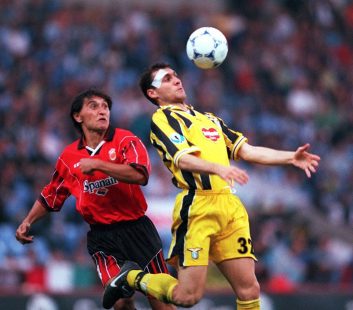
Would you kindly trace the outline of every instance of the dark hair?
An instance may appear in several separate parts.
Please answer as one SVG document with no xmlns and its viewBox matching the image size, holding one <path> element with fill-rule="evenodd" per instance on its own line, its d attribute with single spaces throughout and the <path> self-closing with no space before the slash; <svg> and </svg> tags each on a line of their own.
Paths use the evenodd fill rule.
<svg viewBox="0 0 353 310">
<path fill-rule="evenodd" d="M 110 96 L 101 91 L 91 88 L 85 91 L 84 91 L 76 96 L 73 100 L 71 106 L 70 116 L 76 129 L 81 133 L 82 133 L 81 123 L 78 123 L 74 118 L 74 114 L 80 112 L 82 108 L 85 99 L 89 99 L 95 96 L 103 99 L 107 102 L 109 110 L 111 110 L 112 102 L 112 100 Z"/>
<path fill-rule="evenodd" d="M 144 95 L 149 101 L 158 106 L 158 105 L 157 101 L 149 97 L 147 93 L 148 89 L 154 88 L 156 88 L 150 84 L 153 82 L 152 76 L 154 72 L 160 70 L 158 69 L 170 68 L 170 65 L 166 63 L 156 63 L 151 66 L 141 74 L 139 85 Z"/>
</svg>

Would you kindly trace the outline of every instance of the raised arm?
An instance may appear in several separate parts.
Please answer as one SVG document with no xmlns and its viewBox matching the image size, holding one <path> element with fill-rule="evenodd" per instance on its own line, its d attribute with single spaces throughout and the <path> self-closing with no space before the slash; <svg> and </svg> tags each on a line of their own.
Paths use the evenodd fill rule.
<svg viewBox="0 0 353 310">
<path fill-rule="evenodd" d="M 307 177 L 311 178 L 311 173 L 315 173 L 317 168 L 319 165 L 320 157 L 315 154 L 309 153 L 310 144 L 306 144 L 298 147 L 296 151 L 290 151 L 278 150 L 270 148 L 258 146 L 253 146 L 245 142 L 241 147 L 238 152 L 238 157 L 249 162 L 267 165 L 282 165 L 291 164 L 305 171 Z"/>
</svg>

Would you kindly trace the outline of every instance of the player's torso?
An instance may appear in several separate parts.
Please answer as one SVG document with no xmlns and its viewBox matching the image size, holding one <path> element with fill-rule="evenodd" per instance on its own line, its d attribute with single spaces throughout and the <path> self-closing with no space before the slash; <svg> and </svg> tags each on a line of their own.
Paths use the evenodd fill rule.
<svg viewBox="0 0 353 310">
<path fill-rule="evenodd" d="M 229 165 L 229 161 L 227 151 L 227 149 L 220 126 L 211 121 L 206 115 L 199 113 L 195 111 L 195 116 L 185 112 L 184 111 L 183 116 L 188 118 L 191 122 L 190 126 L 185 126 L 183 134 L 190 144 L 198 146 L 201 150 L 199 157 L 206 160 L 218 163 L 225 165 Z"/>
<path fill-rule="evenodd" d="M 188 140 L 189 145 L 195 145 L 201 151 L 195 155 L 200 158 L 212 162 L 228 166 L 229 162 L 228 154 L 221 127 L 210 120 L 207 116 L 196 111 L 191 114 L 187 112 L 177 111 L 176 117 L 180 116 L 179 123 L 184 124 L 182 127 L 184 138 Z M 191 188 L 207 190 L 221 190 L 229 185 L 222 179 L 216 175 L 197 174 L 181 170 L 173 165 L 170 168 L 177 182 L 179 188 Z"/>
<path fill-rule="evenodd" d="M 143 215 L 146 207 L 146 203 L 140 188 L 138 185 L 130 184 L 118 181 L 117 179 L 97 170 L 90 174 L 83 174 L 80 168 L 80 160 L 83 158 L 91 158 L 119 164 L 123 164 L 122 151 L 119 149 L 117 141 L 106 141 L 97 152 L 93 155 L 85 148 L 78 149 L 76 144 L 68 147 L 62 155 L 63 165 L 66 165 L 65 180 L 66 186 L 69 186 L 71 194 L 76 197 L 76 207 L 78 212 L 90 223 L 95 222 L 97 218 L 104 222 L 113 222 L 119 220 L 128 220 Z"/>
</svg>

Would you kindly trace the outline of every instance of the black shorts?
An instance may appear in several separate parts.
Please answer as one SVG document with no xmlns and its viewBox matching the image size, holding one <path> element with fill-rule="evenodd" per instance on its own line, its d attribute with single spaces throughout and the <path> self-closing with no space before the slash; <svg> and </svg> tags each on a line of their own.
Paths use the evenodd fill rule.
<svg viewBox="0 0 353 310">
<path fill-rule="evenodd" d="M 154 225 L 146 215 L 137 220 L 117 223 L 109 225 L 91 225 L 91 229 L 87 234 L 87 248 L 89 253 L 92 257 L 97 267 L 97 271 L 103 285 L 111 278 L 116 276 L 120 271 L 121 266 L 126 260 L 130 260 L 139 264 L 142 269 L 150 273 L 169 273 L 163 255 L 162 242 Z"/>
</svg>

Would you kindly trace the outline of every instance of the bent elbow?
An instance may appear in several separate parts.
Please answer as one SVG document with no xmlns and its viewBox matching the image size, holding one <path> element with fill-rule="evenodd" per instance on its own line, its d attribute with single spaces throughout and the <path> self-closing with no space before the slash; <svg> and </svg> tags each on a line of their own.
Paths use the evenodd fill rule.
<svg viewBox="0 0 353 310">
<path fill-rule="evenodd" d="M 146 186 L 148 184 L 148 180 L 145 180 L 141 182 L 140 181 L 139 185 L 144 186 Z"/>
<path fill-rule="evenodd" d="M 148 177 L 144 175 L 142 176 L 139 178 L 138 177 L 137 184 L 138 184 L 142 186 L 146 186 L 148 183 Z"/>
</svg>

